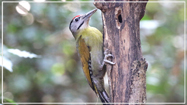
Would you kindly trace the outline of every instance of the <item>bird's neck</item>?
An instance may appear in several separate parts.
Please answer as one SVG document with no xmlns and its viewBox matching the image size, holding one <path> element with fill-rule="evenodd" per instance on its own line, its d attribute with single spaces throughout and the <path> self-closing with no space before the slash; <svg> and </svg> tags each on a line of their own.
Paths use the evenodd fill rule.
<svg viewBox="0 0 187 105">
<path fill-rule="evenodd" d="M 90 28 L 89 24 L 87 27 L 81 28 L 77 33 L 79 34 L 75 36 L 75 39 L 78 40 L 83 33 L 86 33 L 88 28 Z"/>
</svg>

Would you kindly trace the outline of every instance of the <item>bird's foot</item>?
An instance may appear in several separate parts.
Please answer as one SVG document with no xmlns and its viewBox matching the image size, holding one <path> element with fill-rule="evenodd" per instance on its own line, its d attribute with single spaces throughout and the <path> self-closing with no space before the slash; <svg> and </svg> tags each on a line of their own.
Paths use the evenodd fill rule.
<svg viewBox="0 0 187 105">
<path fill-rule="evenodd" d="M 109 57 L 115 58 L 114 57 L 112 54 L 108 53 L 108 49 L 107 48 L 104 52 L 104 58 L 102 64 L 102 68 L 105 64 L 106 63 L 113 65 L 115 64 L 115 63 L 106 59 Z"/>
</svg>

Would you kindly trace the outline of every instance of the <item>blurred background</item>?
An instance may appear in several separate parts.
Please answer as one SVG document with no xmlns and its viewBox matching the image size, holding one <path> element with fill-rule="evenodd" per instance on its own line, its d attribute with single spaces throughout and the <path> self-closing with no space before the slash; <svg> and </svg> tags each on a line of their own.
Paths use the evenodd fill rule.
<svg viewBox="0 0 187 105">
<path fill-rule="evenodd" d="M 91 89 L 88 84 L 83 73 L 79 57 L 76 51 L 76 46 L 75 41 L 69 29 L 69 23 L 73 17 L 79 14 L 84 14 L 95 8 L 92 2 L 64 2 L 67 0 L 50 0 L 53 1 L 58 1 L 60 2 L 46 3 L 47 0 L 18 0 L 18 2 L 3 2 L 3 25 L 1 21 L 1 25 L 3 28 L 3 34 L 0 41 L 1 45 L 3 40 L 3 52 L 1 48 L 1 51 L 0 59 L 3 59 L 3 90 L 4 102 L 71 102 L 75 103 L 92 102 L 99 102 L 95 94 Z M 140 23 L 140 32 L 142 49 L 143 55 L 146 59 L 149 65 L 147 73 L 147 102 L 161 103 L 166 102 L 184 102 L 184 76 L 184 72 L 187 68 L 184 64 L 184 45 L 187 45 L 186 40 L 184 37 L 184 23 L 186 26 L 186 22 L 184 18 L 184 2 L 148 2 L 146 9 L 145 15 Z M 90 25 L 96 27 L 102 32 L 102 19 L 100 9 L 91 17 Z M 0 61 L 0 65 L 2 68 L 2 61 Z M 34 2 L 27 2 L 29 1 L 36 1 Z"/>
</svg>

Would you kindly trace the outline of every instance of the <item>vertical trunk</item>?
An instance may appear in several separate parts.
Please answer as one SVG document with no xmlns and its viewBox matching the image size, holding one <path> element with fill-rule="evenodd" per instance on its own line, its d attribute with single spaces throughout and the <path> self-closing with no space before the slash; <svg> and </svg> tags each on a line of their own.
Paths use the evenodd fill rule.
<svg viewBox="0 0 187 105">
<path fill-rule="evenodd" d="M 144 14 L 147 1 L 142 2 L 144 3 L 136 2 L 131 2 L 133 1 L 123 3 L 121 2 L 106 2 L 102 0 L 102 2 L 97 2 L 101 0 L 95 0 L 94 5 L 99 9 L 102 11 L 102 15 L 104 30 L 104 49 L 109 49 L 114 56 L 114 57 L 113 61 L 117 63 L 112 67 L 109 64 L 107 67 L 107 72 L 109 75 L 110 97 L 111 102 L 117 103 L 144 103 L 146 100 L 146 74 L 147 66 L 148 66 L 146 62 L 142 57 L 141 48 L 139 23 Z"/>
</svg>

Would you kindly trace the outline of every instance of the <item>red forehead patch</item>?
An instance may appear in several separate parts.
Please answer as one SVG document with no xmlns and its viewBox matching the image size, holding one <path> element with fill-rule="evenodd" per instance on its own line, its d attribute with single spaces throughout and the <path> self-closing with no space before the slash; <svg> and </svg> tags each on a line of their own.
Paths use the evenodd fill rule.
<svg viewBox="0 0 187 105">
<path fill-rule="evenodd" d="M 81 16 L 79 15 L 76 16 L 72 19 L 76 19 L 74 18 Z"/>
</svg>

